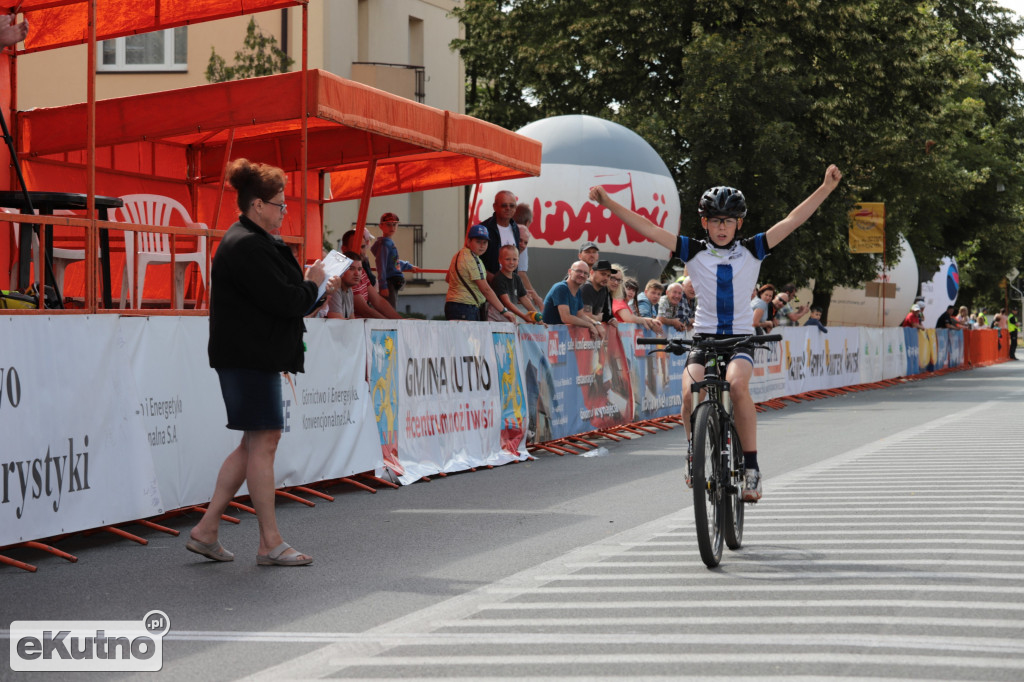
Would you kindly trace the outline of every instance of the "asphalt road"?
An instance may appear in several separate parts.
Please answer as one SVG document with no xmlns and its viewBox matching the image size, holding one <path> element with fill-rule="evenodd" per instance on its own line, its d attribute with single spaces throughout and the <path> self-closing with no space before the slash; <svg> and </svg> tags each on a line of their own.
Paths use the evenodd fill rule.
<svg viewBox="0 0 1024 682">
<path fill-rule="evenodd" d="M 759 446 L 766 498 L 748 509 L 743 549 L 725 554 L 721 568 L 708 571 L 700 561 L 694 537 L 690 497 L 682 482 L 681 429 L 610 445 L 601 457 L 539 455 L 536 461 L 441 478 L 375 494 L 335 488 L 336 500 L 309 508 L 293 502 L 279 504 L 279 521 L 288 542 L 316 557 L 307 568 L 256 567 L 256 519 L 222 525 L 222 542 L 238 556 L 232 564 L 213 564 L 183 549 L 194 516 L 170 524 L 183 532 L 176 538 L 136 527 L 148 546 L 100 535 L 66 539 L 59 547 L 80 557 L 76 565 L 26 549 L 9 554 L 40 566 L 35 575 L 0 566 L 0 628 L 16 620 L 134 620 L 157 608 L 171 617 L 160 674 L 48 674 L 52 679 L 267 680 L 310 679 L 677 679 L 683 676 L 1021 680 L 1024 676 L 1024 487 L 1023 363 L 1003 364 L 794 406 L 760 415 Z M 0 656 L 0 681 L 41 677 L 11 671 L 9 655 Z"/>
</svg>

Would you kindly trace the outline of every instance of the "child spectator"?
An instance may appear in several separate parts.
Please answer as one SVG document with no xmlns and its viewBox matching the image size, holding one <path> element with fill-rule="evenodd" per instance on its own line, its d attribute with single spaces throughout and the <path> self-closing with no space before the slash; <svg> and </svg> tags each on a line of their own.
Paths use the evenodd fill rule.
<svg viewBox="0 0 1024 682">
<path fill-rule="evenodd" d="M 358 253 L 348 251 L 342 254 L 354 261 L 349 267 L 339 278 L 340 282 L 337 288 L 328 298 L 328 318 L 343 319 L 356 319 L 354 288 L 361 282 L 363 275 L 362 262 Z"/>
<path fill-rule="evenodd" d="M 523 320 L 527 323 L 534 324 L 541 322 L 540 316 L 527 292 L 525 287 L 517 272 L 517 266 L 519 258 L 519 251 L 517 247 L 512 245 L 503 245 L 499 251 L 499 261 L 501 268 L 495 275 L 490 284 L 496 295 L 505 308 Z M 505 321 L 499 311 L 493 304 L 488 304 L 488 319 L 494 321 Z"/>
<path fill-rule="evenodd" d="M 804 326 L 813 326 L 818 328 L 821 332 L 828 333 L 827 329 L 821 321 L 823 311 L 821 307 L 816 305 L 810 307 L 810 317 L 805 321 Z"/>
<path fill-rule="evenodd" d="M 397 293 L 405 286 L 405 279 L 403 273 L 416 270 L 415 266 L 408 262 L 400 259 L 397 248 L 392 239 L 397 229 L 399 222 L 399 217 L 392 212 L 382 214 L 379 225 L 383 236 L 373 243 L 371 250 L 376 259 L 376 267 L 379 280 L 378 285 L 381 296 L 387 300 L 391 306 L 397 310 Z"/>
<path fill-rule="evenodd" d="M 658 279 L 651 279 L 647 283 L 643 292 L 637 298 L 637 314 L 642 317 L 657 318 L 658 304 L 664 290 L 663 286 Z"/>
<path fill-rule="evenodd" d="M 356 318 L 392 319 L 403 319 L 388 302 L 381 296 L 371 281 L 367 266 L 368 260 L 366 254 L 368 245 L 371 240 L 368 233 L 364 230 L 362 243 L 357 247 L 355 243 L 356 230 L 349 230 L 342 236 L 342 248 L 345 253 L 358 251 L 363 268 L 360 282 L 353 287 Z"/>
<path fill-rule="evenodd" d="M 488 250 L 489 234 L 487 227 L 481 224 L 469 228 L 464 247 L 453 256 L 446 278 L 449 287 L 444 308 L 446 320 L 482 321 L 487 315 L 481 316 L 484 304 L 489 303 L 495 306 L 503 306 L 499 314 L 509 322 L 515 322 L 515 317 L 511 311 L 505 309 L 486 280 L 487 272 L 481 257 Z"/>
</svg>

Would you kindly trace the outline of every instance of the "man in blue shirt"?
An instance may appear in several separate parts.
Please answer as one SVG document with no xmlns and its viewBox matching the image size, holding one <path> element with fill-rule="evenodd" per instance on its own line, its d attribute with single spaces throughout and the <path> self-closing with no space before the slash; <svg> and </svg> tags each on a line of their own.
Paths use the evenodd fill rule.
<svg viewBox="0 0 1024 682">
<path fill-rule="evenodd" d="M 597 337 L 604 338 L 604 331 L 601 325 L 593 320 L 578 314 L 583 306 L 580 288 L 586 281 L 589 275 L 589 267 L 584 261 L 576 261 L 569 270 L 567 279 L 556 283 L 549 291 L 544 301 L 543 320 L 548 325 L 560 324 L 580 326 L 590 330 Z"/>
</svg>

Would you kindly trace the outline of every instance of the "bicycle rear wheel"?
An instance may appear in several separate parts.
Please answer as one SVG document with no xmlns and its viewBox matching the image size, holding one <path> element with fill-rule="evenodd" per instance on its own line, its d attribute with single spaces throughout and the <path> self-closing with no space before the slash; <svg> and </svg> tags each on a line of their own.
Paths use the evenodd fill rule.
<svg viewBox="0 0 1024 682">
<path fill-rule="evenodd" d="M 723 552 L 723 537 L 721 526 L 724 516 L 723 497 L 724 493 L 719 482 L 723 479 L 720 473 L 721 463 L 720 430 L 716 404 L 706 402 L 699 405 L 694 417 L 692 478 L 693 486 L 695 521 L 699 551 L 703 561 L 709 569 L 718 566 Z"/>
<path fill-rule="evenodd" d="M 740 549 L 742 542 L 745 504 L 742 499 L 742 492 L 744 484 L 744 461 L 742 445 L 734 425 L 730 425 L 729 432 L 729 440 L 723 449 L 723 477 L 728 487 L 724 502 L 724 521 L 723 525 L 725 541 L 730 550 Z"/>
</svg>

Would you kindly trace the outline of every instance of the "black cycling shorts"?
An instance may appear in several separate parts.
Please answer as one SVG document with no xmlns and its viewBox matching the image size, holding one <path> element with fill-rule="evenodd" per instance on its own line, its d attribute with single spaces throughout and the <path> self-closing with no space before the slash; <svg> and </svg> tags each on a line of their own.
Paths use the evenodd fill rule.
<svg viewBox="0 0 1024 682">
<path fill-rule="evenodd" d="M 754 365 L 754 348 L 750 345 L 742 344 L 725 351 L 726 364 L 736 359 L 743 359 Z M 697 364 L 704 366 L 706 361 L 706 353 L 701 350 L 691 350 L 687 356 L 686 365 Z M 711 338 L 718 339 L 725 339 L 745 337 L 750 335 L 704 334 L 696 334 L 693 339 Z"/>
</svg>

